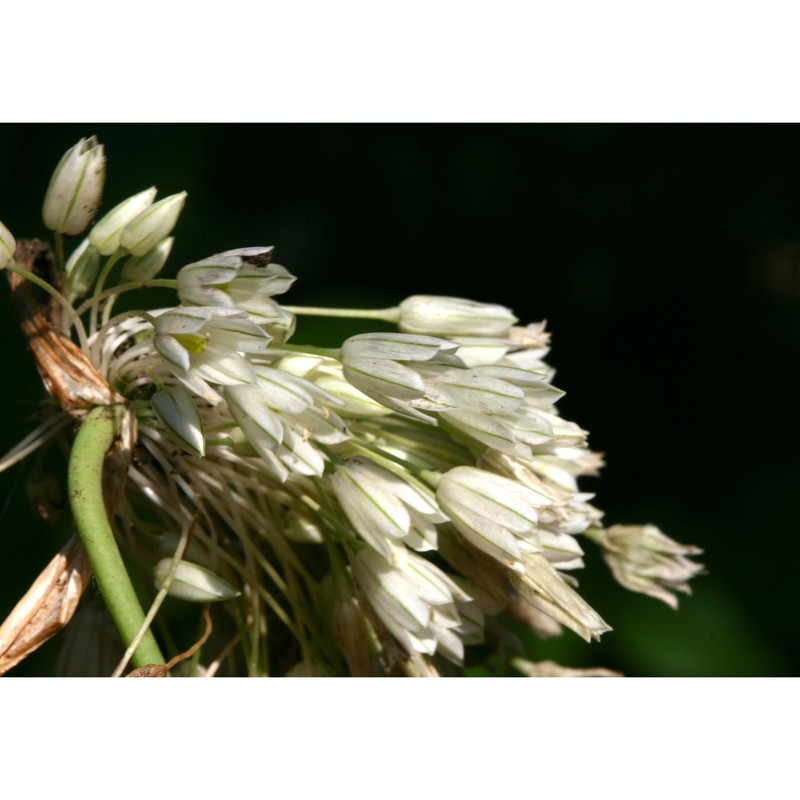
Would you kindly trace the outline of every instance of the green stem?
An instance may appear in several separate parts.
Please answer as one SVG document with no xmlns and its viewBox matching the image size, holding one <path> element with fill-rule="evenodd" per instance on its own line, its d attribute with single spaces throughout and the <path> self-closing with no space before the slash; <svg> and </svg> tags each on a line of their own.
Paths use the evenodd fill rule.
<svg viewBox="0 0 800 800">
<path fill-rule="evenodd" d="M 88 337 L 84 326 L 80 318 L 73 307 L 64 295 L 59 292 L 46 281 L 24 267 L 13 261 L 8 266 L 9 270 L 15 272 L 37 286 L 42 289 L 59 302 L 67 316 L 71 324 L 75 326 L 77 331 L 81 347 L 84 352 L 88 350 Z"/>
<path fill-rule="evenodd" d="M 296 315 L 305 315 L 359 319 L 375 319 L 393 323 L 398 322 L 400 317 L 400 307 L 394 307 L 382 309 L 353 309 L 299 306 L 283 306 L 284 309 Z"/>
<path fill-rule="evenodd" d="M 581 535 L 591 540 L 597 544 L 603 546 L 606 541 L 604 528 L 590 527 L 583 531 Z"/>
<path fill-rule="evenodd" d="M 122 673 L 144 637 L 147 633 L 158 611 L 165 600 L 172 582 L 183 557 L 188 542 L 189 536 L 198 518 L 197 514 L 192 522 L 183 529 L 177 546 L 172 558 L 171 566 L 158 593 L 155 598 L 140 628 L 111 677 L 119 677 Z"/>
<path fill-rule="evenodd" d="M 435 490 L 438 486 L 443 476 L 440 472 L 429 470 L 422 470 L 418 476 L 426 482 Z"/>
<path fill-rule="evenodd" d="M 70 457 L 68 471 L 68 484 L 70 504 L 79 534 L 92 566 L 107 607 L 126 647 L 134 640 L 145 619 L 141 606 L 127 572 L 106 514 L 102 490 L 102 476 L 105 456 L 115 438 L 122 406 L 97 406 L 86 416 L 77 434 Z M 133 655 L 133 664 L 138 667 L 165 662 L 152 632 L 148 631 Z"/>
<path fill-rule="evenodd" d="M 98 293 L 84 302 L 77 310 L 77 314 L 82 314 L 93 307 L 97 305 L 106 298 L 129 291 L 154 287 L 171 288 L 177 288 L 177 281 L 172 279 L 149 279 L 144 281 L 129 282 L 115 286 Z"/>
<path fill-rule="evenodd" d="M 114 254 L 110 256 L 104 265 L 97 280 L 93 294 L 93 299 L 102 293 L 104 285 L 113 267 L 127 252 L 118 249 Z M 92 304 L 90 318 L 90 330 L 96 331 L 98 306 Z"/>
<path fill-rule="evenodd" d="M 97 280 L 93 296 L 96 296 L 101 293 L 108 277 L 113 267 L 126 253 L 124 250 L 118 250 L 110 256 L 104 265 Z"/>
<path fill-rule="evenodd" d="M 314 355 L 340 360 L 341 356 L 341 349 L 337 348 L 328 348 L 318 347 L 311 345 L 296 345 L 284 343 L 275 344 L 275 349 L 290 352 L 297 352 L 297 353 Z"/>
</svg>

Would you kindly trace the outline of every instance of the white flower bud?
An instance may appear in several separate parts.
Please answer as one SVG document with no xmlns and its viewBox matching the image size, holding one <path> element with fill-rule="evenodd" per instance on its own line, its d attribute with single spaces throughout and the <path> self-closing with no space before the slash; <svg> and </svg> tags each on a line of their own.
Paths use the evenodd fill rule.
<svg viewBox="0 0 800 800">
<path fill-rule="evenodd" d="M 286 515 L 282 529 L 283 533 L 287 539 L 296 542 L 306 544 L 319 544 L 324 542 L 324 536 L 319 526 L 309 518 L 295 511 L 291 511 Z"/>
<path fill-rule="evenodd" d="M 161 270 L 169 257 L 174 241 L 174 237 L 168 237 L 146 254 L 142 256 L 132 256 L 124 263 L 121 274 L 123 281 L 146 281 L 156 276 Z"/>
<path fill-rule="evenodd" d="M 119 248 L 121 236 L 124 229 L 133 219 L 150 207 L 157 193 L 156 187 L 151 187 L 125 200 L 110 211 L 94 225 L 89 235 L 89 240 L 103 256 L 108 256 L 114 253 Z"/>
<path fill-rule="evenodd" d="M 416 295 L 408 298 L 399 305 L 400 312 L 399 327 L 403 332 L 441 336 L 465 335 L 470 336 L 504 336 L 517 319 L 510 310 L 500 305 L 481 303 L 459 298 L 423 295 Z"/>
<path fill-rule="evenodd" d="M 0 221 L 0 269 L 5 269 L 13 259 L 14 254 L 16 247 L 16 243 L 14 238 L 8 229 Z"/>
<path fill-rule="evenodd" d="M 85 230 L 94 218 L 101 203 L 106 165 L 103 147 L 93 135 L 88 139 L 82 139 L 65 153 L 54 172 L 46 193 L 42 212 L 45 225 L 51 230 L 68 235 L 76 235 Z"/>
<path fill-rule="evenodd" d="M 202 421 L 199 413 L 188 391 L 182 387 L 177 386 L 155 392 L 151 400 L 153 409 L 163 426 L 167 435 L 181 447 L 186 450 L 201 457 L 205 455 L 205 444 Z"/>
<path fill-rule="evenodd" d="M 167 593 L 171 596 L 190 601 L 204 603 L 228 600 L 236 597 L 241 594 L 220 577 L 211 571 L 194 563 L 182 561 L 178 565 L 174 576 Z M 162 587 L 171 569 L 173 560 L 169 558 L 164 558 L 155 567 L 155 582 L 158 589 Z"/>
<path fill-rule="evenodd" d="M 121 234 L 120 245 L 136 257 L 146 254 L 170 234 L 176 223 L 183 207 L 187 195 L 186 191 L 167 197 L 145 209 L 126 225 Z"/>
</svg>

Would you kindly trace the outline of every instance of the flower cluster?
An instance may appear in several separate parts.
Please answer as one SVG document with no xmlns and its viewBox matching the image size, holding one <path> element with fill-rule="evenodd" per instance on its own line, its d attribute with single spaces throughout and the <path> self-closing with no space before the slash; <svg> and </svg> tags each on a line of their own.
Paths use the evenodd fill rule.
<svg viewBox="0 0 800 800">
<path fill-rule="evenodd" d="M 588 449 L 586 431 L 560 416 L 547 355 L 550 340 L 542 322 L 525 326 L 504 306 L 448 297 L 414 295 L 382 314 L 398 331 L 353 335 L 334 351 L 292 341 L 297 314 L 361 315 L 357 310 L 288 307 L 277 299 L 290 289 L 296 277 L 272 260 L 273 247 L 246 247 L 203 258 L 180 269 L 175 280 L 156 278 L 168 258 L 185 192 L 156 201 L 156 188 L 148 188 L 120 203 L 93 225 L 59 268 L 65 293 L 50 287 L 68 313 L 61 314 L 59 340 L 81 369 L 107 384 L 112 402 L 124 408 L 128 433 L 111 512 L 118 542 L 126 553 L 152 568 L 153 587 L 188 601 L 219 602 L 231 613 L 216 615 L 216 650 L 195 661 L 195 674 L 454 674 L 464 666 L 465 647 L 483 642 L 487 618 L 507 615 L 529 623 L 534 632 L 551 635 L 564 625 L 588 641 L 611 629 L 578 592 L 572 572 L 583 566 L 582 540 L 599 542 L 615 577 L 626 587 L 674 603 L 674 594 L 701 568 L 686 558 L 700 551 L 678 545 L 651 526 L 603 528 L 602 514 L 578 486 L 579 477 L 596 474 L 603 460 Z M 69 150 L 54 174 L 44 205 L 44 222 L 61 237 L 86 232 L 100 203 L 106 165 L 102 147 L 92 138 Z M 0 464 L 4 468 L 58 435 L 70 439 L 65 419 L 87 413 L 62 401 L 60 411 Z M 112 314 L 118 295 L 156 285 L 176 290 L 176 306 Z M 36 264 L 24 263 L 12 234 L 0 223 L 0 266 L 33 281 Z"/>
</svg>

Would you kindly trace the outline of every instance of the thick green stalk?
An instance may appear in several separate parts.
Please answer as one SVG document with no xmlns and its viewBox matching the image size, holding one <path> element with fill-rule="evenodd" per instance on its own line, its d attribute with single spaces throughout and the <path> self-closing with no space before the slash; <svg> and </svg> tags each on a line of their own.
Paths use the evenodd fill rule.
<svg viewBox="0 0 800 800">
<path fill-rule="evenodd" d="M 105 602 L 126 647 L 133 641 L 144 621 L 144 614 L 125 567 L 106 514 L 102 491 L 102 476 L 105 457 L 116 435 L 121 406 L 99 407 L 93 409 L 85 418 L 74 442 L 68 468 L 68 482 L 70 505 L 79 534 L 90 561 Z M 133 664 L 138 667 L 150 664 L 165 664 L 164 659 L 153 635 L 149 630 L 132 656 Z"/>
</svg>

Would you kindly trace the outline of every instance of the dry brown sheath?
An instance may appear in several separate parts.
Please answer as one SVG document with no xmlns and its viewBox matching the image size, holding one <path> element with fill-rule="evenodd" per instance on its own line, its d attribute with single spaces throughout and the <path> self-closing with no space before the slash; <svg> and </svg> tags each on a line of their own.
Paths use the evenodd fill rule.
<svg viewBox="0 0 800 800">
<path fill-rule="evenodd" d="M 57 303 L 49 302 L 44 308 L 36 301 L 31 283 L 15 272 L 7 271 L 8 277 L 21 328 L 26 338 L 47 391 L 64 411 L 74 416 L 81 416 L 95 406 L 122 403 L 125 399 L 116 393 L 98 373 L 89 359 L 59 328 L 61 310 Z M 39 240 L 23 240 L 18 243 L 15 255 L 17 263 L 34 273 L 53 273 L 52 255 L 48 246 Z"/>
<path fill-rule="evenodd" d="M 8 277 L 21 327 L 47 391 L 63 410 L 73 416 L 80 417 L 95 406 L 125 402 L 98 373 L 86 355 L 59 329 L 62 309 L 52 297 L 42 304 L 36 300 L 31 283 L 18 274 L 8 270 Z M 0 676 L 8 671 L 63 628 L 72 618 L 82 594 L 91 579 L 92 570 L 79 539 L 74 535 L 37 578 L 0 628 Z M 124 417 L 129 435 L 117 441 L 112 449 L 110 469 L 105 469 L 106 500 L 113 499 L 115 506 L 120 497 L 132 447 L 131 438 L 135 438 L 135 421 L 130 412 Z M 38 240 L 18 241 L 15 257 L 17 264 L 59 286 L 50 246 Z"/>
<path fill-rule="evenodd" d="M 28 591 L 18 603 L 0 628 L 0 675 L 4 674 L 63 628 L 72 618 L 82 594 L 91 579 L 92 571 L 78 536 L 73 536 L 38 577 Z"/>
</svg>

